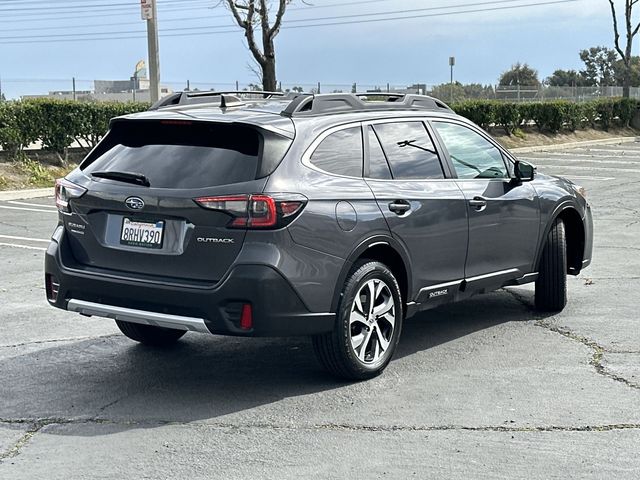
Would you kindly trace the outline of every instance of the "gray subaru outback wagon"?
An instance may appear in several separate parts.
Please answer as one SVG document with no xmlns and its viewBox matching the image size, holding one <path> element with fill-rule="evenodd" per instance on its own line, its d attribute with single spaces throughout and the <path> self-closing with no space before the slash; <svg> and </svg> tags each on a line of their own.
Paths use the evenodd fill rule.
<svg viewBox="0 0 640 480">
<path fill-rule="evenodd" d="M 592 216 L 582 188 L 563 178 L 537 173 L 532 165 L 518 160 L 476 125 L 459 116 L 437 99 L 416 95 L 305 94 L 284 96 L 263 92 L 258 100 L 237 93 L 182 92 L 159 101 L 150 111 L 112 119 L 109 132 L 78 168 L 56 184 L 59 222 L 46 253 L 45 272 L 46 296 L 52 306 L 86 315 L 114 319 L 122 332 L 133 340 L 158 347 L 172 344 L 188 331 L 239 336 L 311 335 L 318 359 L 331 373 L 354 380 L 378 375 L 390 361 L 400 337 L 403 320 L 417 312 L 506 286 L 535 282 L 535 305 L 541 310 L 560 311 L 566 306 L 566 274 L 576 275 L 592 261 Z"/>
</svg>

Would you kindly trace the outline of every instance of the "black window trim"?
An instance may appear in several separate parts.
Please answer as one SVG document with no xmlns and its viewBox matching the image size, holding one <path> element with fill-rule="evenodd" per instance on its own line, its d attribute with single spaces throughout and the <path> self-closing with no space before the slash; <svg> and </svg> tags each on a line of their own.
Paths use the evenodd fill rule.
<svg viewBox="0 0 640 480">
<path fill-rule="evenodd" d="M 385 152 L 379 137 L 372 124 L 366 125 L 363 124 L 362 129 L 364 149 L 364 178 L 368 179 L 377 180 L 394 180 L 393 172 L 387 156 Z M 391 177 L 390 179 L 375 179 L 370 176 L 370 164 L 371 166 L 370 154 L 371 148 L 370 143 L 369 128 L 375 137 L 382 152 Z"/>
<path fill-rule="evenodd" d="M 465 122 L 454 118 L 436 117 L 432 117 L 427 120 L 428 127 L 431 129 L 445 156 L 447 165 L 452 175 L 457 181 L 478 181 L 482 180 L 487 181 L 512 181 L 514 175 L 513 171 L 515 160 L 509 153 L 486 132 L 474 124 Z M 458 125 L 469 129 L 478 134 L 496 148 L 501 155 L 505 167 L 509 176 L 502 178 L 459 178 L 450 157 L 450 155 L 442 138 L 432 123 L 449 123 Z"/>
</svg>

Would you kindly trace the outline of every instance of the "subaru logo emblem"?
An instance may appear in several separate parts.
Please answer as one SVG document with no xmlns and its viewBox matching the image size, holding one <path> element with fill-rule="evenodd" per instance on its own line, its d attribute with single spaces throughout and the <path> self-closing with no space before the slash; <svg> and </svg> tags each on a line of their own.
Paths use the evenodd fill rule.
<svg viewBox="0 0 640 480">
<path fill-rule="evenodd" d="M 135 210 L 141 210 L 145 205 L 144 201 L 141 198 L 137 197 L 130 197 L 125 200 L 125 202 L 126 206 L 130 209 Z"/>
</svg>

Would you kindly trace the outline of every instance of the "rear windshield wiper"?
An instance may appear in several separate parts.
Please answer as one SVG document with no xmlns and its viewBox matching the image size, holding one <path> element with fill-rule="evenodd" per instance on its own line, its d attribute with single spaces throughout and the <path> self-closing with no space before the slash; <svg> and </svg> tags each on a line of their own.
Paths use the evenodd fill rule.
<svg viewBox="0 0 640 480">
<path fill-rule="evenodd" d="M 108 171 L 100 171 L 96 172 L 92 172 L 91 175 L 95 177 L 102 178 L 135 184 L 147 187 L 150 187 L 150 183 L 148 179 L 145 175 L 137 173 L 128 172 Z"/>
</svg>

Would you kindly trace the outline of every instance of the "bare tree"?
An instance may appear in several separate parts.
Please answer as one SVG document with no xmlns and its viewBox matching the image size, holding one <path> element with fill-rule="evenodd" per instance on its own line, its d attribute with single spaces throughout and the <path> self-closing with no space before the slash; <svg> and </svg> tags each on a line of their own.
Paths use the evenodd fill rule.
<svg viewBox="0 0 640 480">
<path fill-rule="evenodd" d="M 632 45 L 633 39 L 640 29 L 640 23 L 634 27 L 632 19 L 633 7 L 639 0 L 624 0 L 625 6 L 624 14 L 625 16 L 625 22 L 626 44 L 623 52 L 620 46 L 620 31 L 618 27 L 618 20 L 614 0 L 608 0 L 610 5 L 614 29 L 615 47 L 623 62 L 623 97 L 629 99 L 632 74 Z"/>
<path fill-rule="evenodd" d="M 264 91 L 275 91 L 277 87 L 276 70 L 276 60 L 274 40 L 279 32 L 284 14 L 287 6 L 291 0 L 225 0 L 236 22 L 243 30 L 249 49 L 260 68 L 263 87 Z M 269 14 L 273 3 L 276 7 L 274 24 L 270 23 Z M 261 43 L 256 39 L 257 35 L 261 37 Z"/>
</svg>

